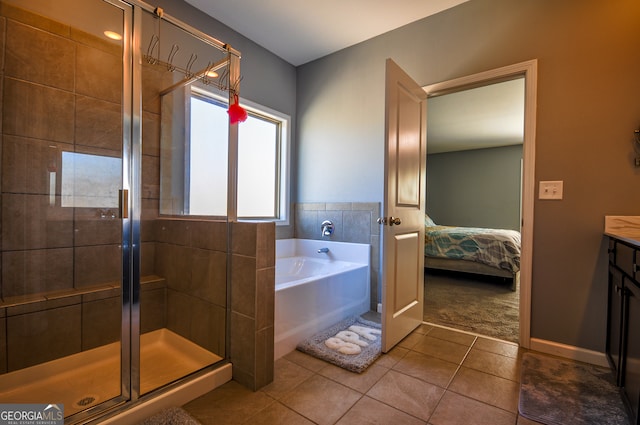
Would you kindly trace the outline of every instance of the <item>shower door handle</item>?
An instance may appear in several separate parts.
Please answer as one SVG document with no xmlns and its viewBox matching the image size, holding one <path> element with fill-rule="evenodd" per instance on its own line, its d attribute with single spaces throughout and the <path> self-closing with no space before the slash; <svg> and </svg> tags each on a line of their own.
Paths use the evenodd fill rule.
<svg viewBox="0 0 640 425">
<path fill-rule="evenodd" d="M 120 217 L 124 219 L 128 219 L 128 190 L 126 189 L 123 189 L 119 190 L 119 201 Z"/>
</svg>

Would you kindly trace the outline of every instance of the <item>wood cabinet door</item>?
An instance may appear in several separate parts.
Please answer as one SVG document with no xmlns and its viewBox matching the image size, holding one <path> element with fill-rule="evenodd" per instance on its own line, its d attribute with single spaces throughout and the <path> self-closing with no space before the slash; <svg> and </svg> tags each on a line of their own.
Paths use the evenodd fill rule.
<svg viewBox="0 0 640 425">
<path fill-rule="evenodd" d="M 622 385 L 620 372 L 621 366 L 621 354 L 623 313 L 623 276 L 621 272 L 613 266 L 609 266 L 608 303 L 606 352 L 610 363 L 615 373 L 617 385 Z"/>
<path fill-rule="evenodd" d="M 633 282 L 625 278 L 625 293 L 627 300 L 627 312 L 626 323 L 628 324 L 626 334 L 626 349 L 624 353 L 623 380 L 624 391 L 628 399 L 633 415 L 634 421 L 632 422 L 636 424 L 639 416 L 640 398 L 640 332 L 637 331 L 640 326 L 640 288 Z"/>
</svg>

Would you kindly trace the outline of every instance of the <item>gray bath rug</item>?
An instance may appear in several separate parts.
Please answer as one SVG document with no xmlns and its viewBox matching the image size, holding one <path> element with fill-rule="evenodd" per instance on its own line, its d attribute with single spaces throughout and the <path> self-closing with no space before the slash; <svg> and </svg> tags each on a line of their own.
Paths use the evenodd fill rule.
<svg viewBox="0 0 640 425">
<path fill-rule="evenodd" d="M 618 389 L 614 384 L 614 378 L 610 369 L 563 359 L 530 353 L 523 354 L 519 407 L 519 411 L 522 416 L 537 422 L 548 425 L 629 425 L 628 418 Z"/>
<path fill-rule="evenodd" d="M 360 373 L 363 371 L 379 357 L 381 352 L 381 334 L 380 336 L 381 325 L 358 317 L 351 317 L 334 325 L 329 328 L 314 335 L 296 346 L 298 350 L 353 372 Z M 328 339 L 334 337 L 342 331 L 352 332 L 341 335 L 347 335 L 347 341 L 352 338 L 357 336 L 353 335 L 353 331 L 348 331 L 351 326 L 357 326 L 356 331 L 362 333 L 366 333 L 367 337 L 359 336 L 357 345 L 358 345 L 360 352 L 356 354 L 345 354 L 328 347 L 325 343 Z M 353 345 L 349 346 L 344 346 L 343 352 L 352 352 Z M 331 340 L 329 345 L 336 347 Z"/>
<path fill-rule="evenodd" d="M 159 412 L 143 421 L 138 425 L 201 425 L 201 423 L 190 415 L 183 409 L 178 407 L 170 407 Z"/>
</svg>

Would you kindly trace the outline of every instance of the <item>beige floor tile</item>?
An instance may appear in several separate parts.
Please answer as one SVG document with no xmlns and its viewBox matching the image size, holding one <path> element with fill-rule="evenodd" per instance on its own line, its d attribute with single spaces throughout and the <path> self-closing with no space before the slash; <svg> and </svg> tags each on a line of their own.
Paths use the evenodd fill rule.
<svg viewBox="0 0 640 425">
<path fill-rule="evenodd" d="M 423 354 L 415 351 L 411 351 L 394 366 L 392 369 L 436 385 L 442 388 L 446 388 L 449 384 L 459 366 L 456 364 Z"/>
<path fill-rule="evenodd" d="M 274 369 L 274 381 L 261 390 L 273 398 L 279 399 L 286 393 L 313 375 L 313 372 L 303 367 L 284 358 L 280 358 L 275 362 Z"/>
<path fill-rule="evenodd" d="M 431 337 L 442 339 L 460 344 L 469 347 L 474 341 L 477 337 L 474 335 L 434 326 L 432 330 L 427 334 Z"/>
<path fill-rule="evenodd" d="M 427 335 L 411 349 L 446 361 L 458 364 L 461 363 L 469 349 L 469 345 L 464 345 Z"/>
<path fill-rule="evenodd" d="M 431 325 L 426 323 L 422 323 L 421 325 L 416 328 L 413 332 L 414 333 L 422 334 L 425 335 L 431 331 L 431 330 L 435 327 Z"/>
<path fill-rule="evenodd" d="M 425 336 L 424 334 L 416 333 L 415 332 L 410 334 L 398 343 L 398 346 L 401 347 L 405 348 L 410 349 L 423 339 Z"/>
<path fill-rule="evenodd" d="M 517 409 L 519 394 L 519 383 L 472 369 L 467 368 L 463 366 L 458 372 L 450 386 L 449 390 L 511 412 L 516 413 Z"/>
<path fill-rule="evenodd" d="M 362 394 L 326 378 L 319 375 L 314 375 L 288 393 L 281 399 L 281 403 L 316 423 L 322 425 L 335 423 L 345 413 L 361 398 Z"/>
<path fill-rule="evenodd" d="M 227 425 L 240 424 L 258 412 L 274 402 L 274 400 L 262 392 L 253 392 L 235 381 L 230 381 L 222 386 L 194 400 L 183 406 L 189 413 L 205 425 L 223 424 Z"/>
<path fill-rule="evenodd" d="M 284 424 L 289 425 L 313 425 L 313 422 L 309 420 L 278 402 L 275 402 L 270 405 L 247 420 L 244 424 L 251 425 L 280 425 Z"/>
<path fill-rule="evenodd" d="M 521 350 L 517 344 L 512 343 L 504 341 L 500 341 L 481 337 L 479 337 L 474 344 L 473 348 L 515 358 L 519 357 L 519 353 Z"/>
<path fill-rule="evenodd" d="M 515 414 L 451 392 L 447 392 L 443 397 L 436 409 L 429 422 L 429 425 L 515 425 L 516 421 L 516 416 Z"/>
<path fill-rule="evenodd" d="M 327 362 L 301 352 L 297 350 L 293 350 L 293 351 L 285 355 L 284 358 L 301 366 L 312 371 L 316 372 L 323 368 L 327 365 Z"/>
<path fill-rule="evenodd" d="M 385 374 L 389 371 L 389 368 L 383 367 L 376 364 L 371 365 L 361 373 L 354 373 L 334 365 L 329 364 L 318 372 L 321 375 L 364 394 Z"/>
<path fill-rule="evenodd" d="M 356 403 L 340 420 L 337 424 L 340 425 L 386 425 L 390 424 L 397 425 L 424 425 L 425 421 L 418 419 L 403 412 L 378 401 L 365 396 Z"/>
<path fill-rule="evenodd" d="M 507 379 L 518 382 L 520 381 L 520 366 L 521 362 L 519 358 L 509 357 L 480 350 L 474 346 L 467 356 L 463 363 L 463 366 L 501 377 Z"/>
<path fill-rule="evenodd" d="M 437 386 L 395 371 L 391 370 L 378 381 L 367 394 L 369 396 L 390 406 L 426 421 L 429 419 L 444 392 L 443 389 Z"/>
<path fill-rule="evenodd" d="M 405 348 L 397 346 L 385 354 L 384 353 L 376 360 L 374 364 L 384 367 L 391 368 L 407 354 L 409 350 Z"/>
</svg>

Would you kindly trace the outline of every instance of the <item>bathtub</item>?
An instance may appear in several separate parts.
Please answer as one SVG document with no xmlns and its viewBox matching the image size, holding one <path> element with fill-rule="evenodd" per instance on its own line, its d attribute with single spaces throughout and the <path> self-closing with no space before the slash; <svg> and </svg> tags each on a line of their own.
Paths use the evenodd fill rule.
<svg viewBox="0 0 640 425">
<path fill-rule="evenodd" d="M 297 239 L 276 240 L 275 328 L 274 333 L 274 358 L 277 359 L 295 349 L 297 344 L 316 333 L 352 315 L 362 314 L 370 310 L 370 245 L 364 244 Z M 329 248 L 327 253 L 317 251 L 323 248 Z"/>
</svg>

